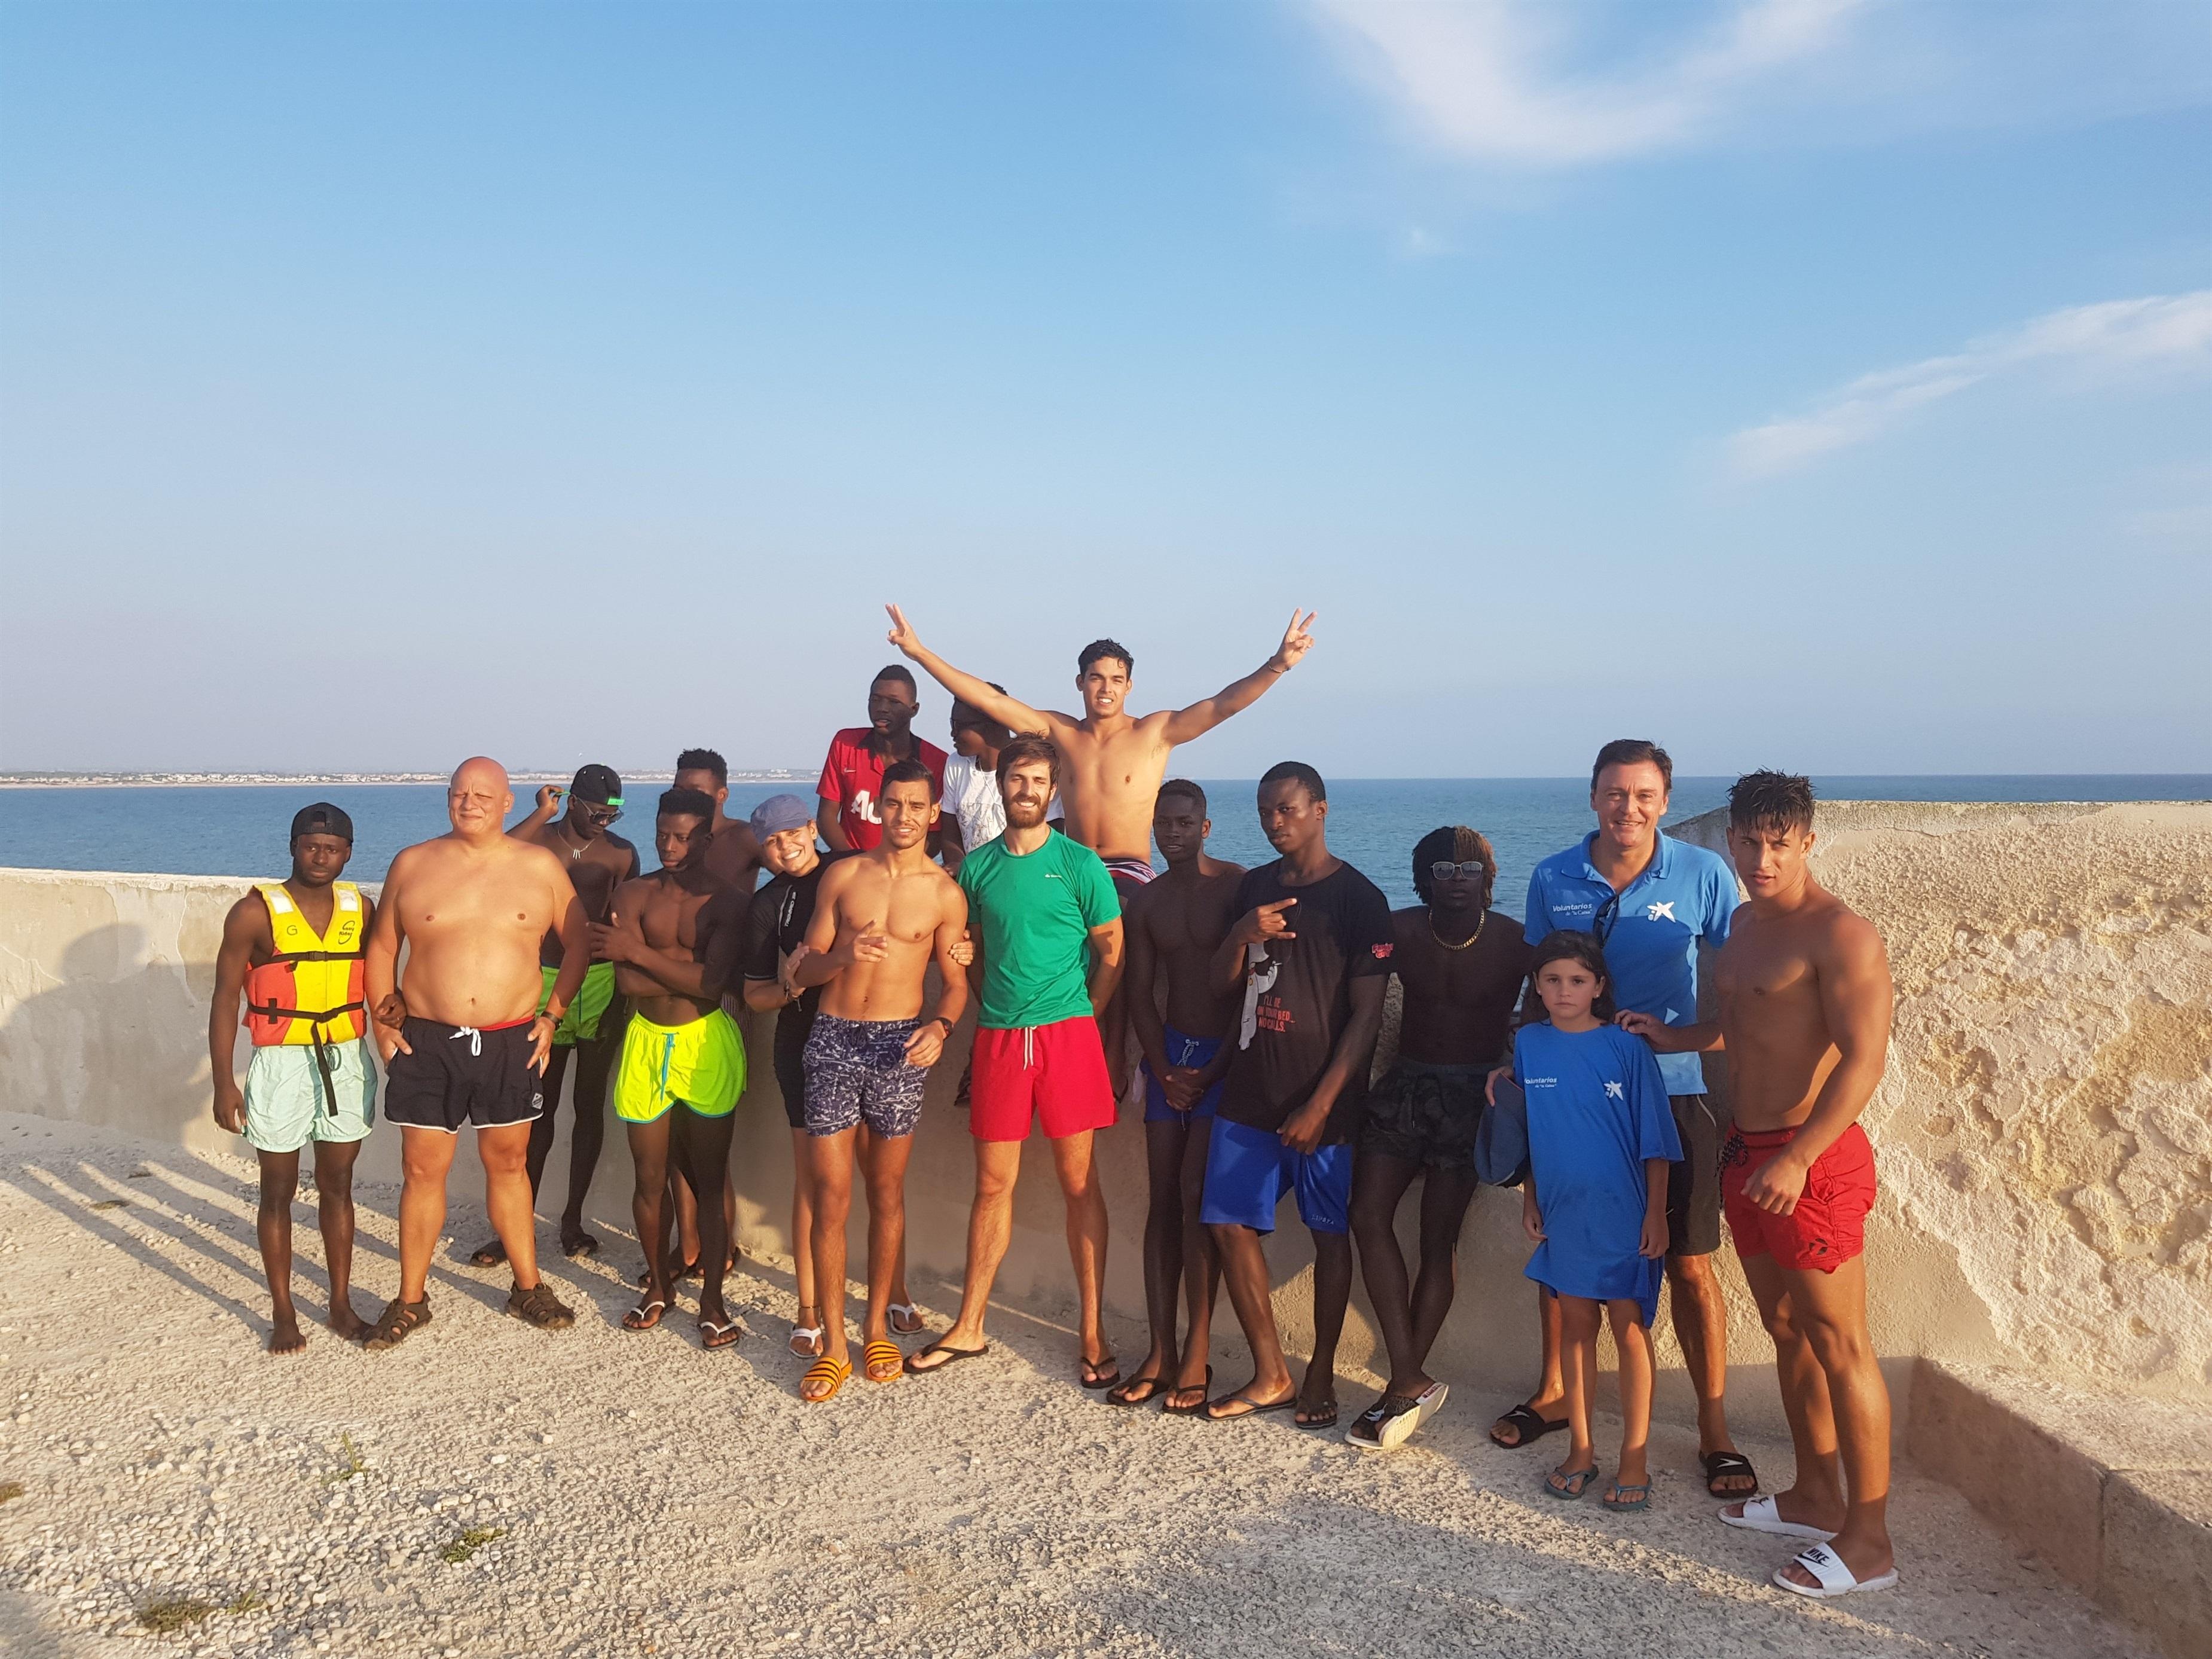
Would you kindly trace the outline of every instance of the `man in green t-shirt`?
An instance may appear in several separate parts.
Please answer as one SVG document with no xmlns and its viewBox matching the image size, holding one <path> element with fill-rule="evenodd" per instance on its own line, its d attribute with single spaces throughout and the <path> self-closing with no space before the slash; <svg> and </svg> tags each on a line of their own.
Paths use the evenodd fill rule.
<svg viewBox="0 0 2212 1659">
<path fill-rule="evenodd" d="M 1116 1108 L 1096 1015 L 1111 1000 L 1122 969 L 1122 922 L 1112 880 L 1098 855 L 1045 823 L 1060 770 L 1058 751 L 1044 738 L 1021 736 L 1000 751 L 998 777 L 1008 825 L 1003 835 L 968 853 L 958 870 L 978 947 L 969 975 L 981 982 L 980 1012 L 972 1054 L 971 1132 L 975 1139 L 977 1176 L 961 1311 L 945 1335 L 909 1358 L 907 1369 L 920 1375 L 984 1352 L 983 1319 L 994 1275 L 1007 1248 L 1021 1145 L 1036 1117 L 1049 1140 L 1067 1210 L 1070 1246 L 1080 1304 L 1081 1382 L 1086 1389 L 1110 1388 L 1121 1377 L 1101 1325 L 1101 1296 L 1108 1231 L 1106 1207 L 1092 1158 L 1092 1133 L 1115 1121 Z"/>
</svg>

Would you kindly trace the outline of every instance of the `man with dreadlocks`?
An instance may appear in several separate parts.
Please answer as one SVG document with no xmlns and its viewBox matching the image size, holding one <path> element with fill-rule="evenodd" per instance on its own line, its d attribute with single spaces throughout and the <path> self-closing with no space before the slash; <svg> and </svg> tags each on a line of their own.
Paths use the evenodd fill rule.
<svg viewBox="0 0 2212 1659">
<path fill-rule="evenodd" d="M 1464 1217 L 1477 1188 L 1474 1152 L 1487 1071 L 1510 1050 L 1509 1034 L 1516 999 L 1534 952 L 1515 918 L 1490 909 L 1498 869 L 1488 839 L 1465 825 L 1432 830 L 1413 849 L 1413 877 L 1421 904 L 1394 912 L 1394 967 L 1403 993 L 1398 1060 L 1370 1094 L 1355 1170 L 1351 1218 L 1364 1279 L 1390 1360 L 1389 1387 L 1346 1433 L 1352 1444 L 1370 1451 L 1400 1446 L 1443 1404 L 1447 1387 L 1425 1373 L 1425 1361 L 1454 1300 L 1455 1252 Z M 1400 1202 L 1417 1176 L 1422 1178 L 1419 1274 L 1411 1284 L 1394 1225 Z"/>
</svg>

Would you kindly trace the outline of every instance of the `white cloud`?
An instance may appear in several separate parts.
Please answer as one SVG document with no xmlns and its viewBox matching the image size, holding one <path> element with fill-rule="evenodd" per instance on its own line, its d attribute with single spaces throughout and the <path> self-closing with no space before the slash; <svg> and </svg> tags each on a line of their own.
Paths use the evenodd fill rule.
<svg viewBox="0 0 2212 1659">
<path fill-rule="evenodd" d="M 1863 376 L 1836 390 L 1808 413 L 1743 429 L 1728 440 L 1729 459 L 1740 475 L 1759 476 L 1786 471 L 1826 453 L 1874 440 L 1915 410 L 2001 375 L 2064 363 L 2108 373 L 2181 363 L 2212 362 L 2212 289 L 2172 296 L 2152 296 L 2081 306 L 2047 313 L 2014 329 L 1972 341 L 1962 351 Z"/>
<path fill-rule="evenodd" d="M 1309 0 L 1352 72 L 1375 87 L 1420 141 L 1458 159 L 1497 169 L 1559 169 L 1747 140 L 1862 142 L 1903 131 L 2086 119 L 2124 112 L 2203 102 L 2208 94 L 2201 9 L 2158 0 L 2103 0 L 2091 7 L 1892 4 L 1878 0 L 1729 0 L 1704 4 L 1571 5 L 1547 0 Z"/>
<path fill-rule="evenodd" d="M 1496 0 L 1472 0 L 1461 4 L 1377 3 L 1376 0 L 1320 0 L 1321 9 L 1349 39 L 1365 72 L 1381 84 L 1431 137 L 1449 149 L 1473 158 L 1535 165 L 1572 165 L 1675 146 L 1701 136 L 1733 88 L 1829 46 L 1866 0 L 1752 0 L 1663 62 L 1642 70 L 1580 76 L 1554 73 L 1553 64 L 1574 46 L 1561 10 Z"/>
</svg>

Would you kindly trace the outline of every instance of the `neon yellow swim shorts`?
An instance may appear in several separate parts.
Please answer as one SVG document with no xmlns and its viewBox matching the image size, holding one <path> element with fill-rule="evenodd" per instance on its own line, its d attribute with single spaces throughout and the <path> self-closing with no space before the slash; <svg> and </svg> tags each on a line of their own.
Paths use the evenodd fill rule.
<svg viewBox="0 0 2212 1659">
<path fill-rule="evenodd" d="M 556 1046 L 573 1046 L 580 1041 L 594 1040 L 599 1034 L 600 1022 L 615 1000 L 615 965 L 610 962 L 593 962 L 589 967 L 579 991 L 557 1025 L 552 1041 Z M 548 1005 L 559 970 L 552 967 L 541 967 L 543 980 L 538 1010 L 542 1013 Z"/>
<path fill-rule="evenodd" d="M 720 1117 L 732 1113 L 744 1088 L 746 1068 L 744 1044 L 738 1026 L 726 1012 L 718 1007 L 702 1018 L 672 1029 L 633 1015 L 629 1025 L 615 1077 L 613 1100 L 617 1117 L 628 1123 L 656 1121 L 679 1101 L 702 1116 Z"/>
</svg>

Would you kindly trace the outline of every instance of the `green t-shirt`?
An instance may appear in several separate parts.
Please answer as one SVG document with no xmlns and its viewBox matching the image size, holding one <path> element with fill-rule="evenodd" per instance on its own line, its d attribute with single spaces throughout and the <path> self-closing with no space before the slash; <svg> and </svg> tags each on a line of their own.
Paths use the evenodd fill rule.
<svg viewBox="0 0 2212 1659">
<path fill-rule="evenodd" d="M 1024 856 L 1009 852 L 1001 836 L 964 855 L 957 880 L 969 899 L 972 922 L 979 926 L 986 970 L 978 1024 L 988 1029 L 1015 1030 L 1038 1027 L 1093 1013 L 1087 988 L 1089 931 L 1121 915 L 1118 896 L 1104 864 L 1092 850 L 1055 830 L 1038 850 Z"/>
</svg>

